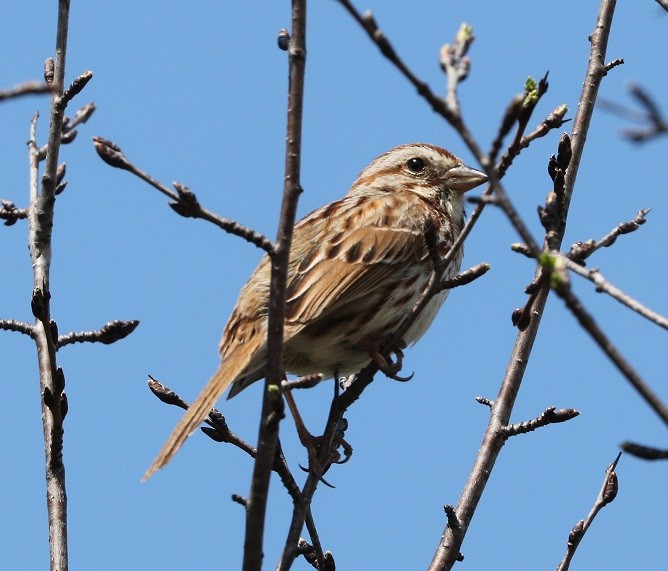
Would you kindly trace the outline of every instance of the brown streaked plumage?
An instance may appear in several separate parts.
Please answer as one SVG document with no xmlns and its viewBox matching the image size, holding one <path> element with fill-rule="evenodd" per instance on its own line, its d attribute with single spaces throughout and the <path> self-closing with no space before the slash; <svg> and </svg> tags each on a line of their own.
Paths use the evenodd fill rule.
<svg viewBox="0 0 668 571">
<path fill-rule="evenodd" d="M 301 375 L 321 373 L 327 378 L 337 372 L 342 376 L 355 373 L 362 369 L 412 308 L 427 284 L 433 267 L 425 236 L 427 228 L 434 229 L 437 253 L 444 256 L 462 229 L 464 216 L 463 193 L 487 181 L 484 174 L 464 165 L 462 161 L 444 149 L 426 144 L 411 144 L 395 148 L 375 159 L 358 177 L 345 197 L 311 213 L 295 225 L 288 272 L 284 337 L 283 366 L 286 371 Z M 265 362 L 270 269 L 269 257 L 265 256 L 241 291 L 236 305 L 224 331 L 220 347 L 221 365 L 171 434 L 144 479 L 168 463 L 186 439 L 207 415 L 217 400 L 231 384 L 230 398 L 263 376 Z M 445 290 L 434 297 L 406 334 L 404 340 L 409 344 L 418 340 L 428 328 L 447 295 Z M 452 277 L 459 271 L 462 255 L 461 251 L 446 270 L 446 277 Z"/>
</svg>

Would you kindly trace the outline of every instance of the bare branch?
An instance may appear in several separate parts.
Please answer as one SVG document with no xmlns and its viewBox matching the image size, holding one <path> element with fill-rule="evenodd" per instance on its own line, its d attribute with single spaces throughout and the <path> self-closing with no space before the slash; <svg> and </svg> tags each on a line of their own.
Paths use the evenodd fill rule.
<svg viewBox="0 0 668 571">
<path fill-rule="evenodd" d="M 547 285 L 538 280 L 540 284 L 535 295 L 530 322 L 524 330 L 519 332 L 508 365 L 507 371 L 497 398 L 493 404 L 489 423 L 478 454 L 455 510 L 461 527 L 461 532 L 455 533 L 447 525 L 440 537 L 429 570 L 438 571 L 452 568 L 460 554 L 461 544 L 505 440 L 501 428 L 507 425 L 513 408 L 537 333 L 549 292 Z M 572 156 L 565 178 L 563 205 L 564 221 L 570 202 L 600 83 L 605 73 L 603 65 L 615 4 L 614 0 L 602 0 L 595 28 L 590 38 L 591 50 L 589 64 L 574 122 L 572 140 Z M 563 239 L 563 231 L 558 233 L 554 242 L 559 245 Z M 543 269 L 537 268 L 536 277 L 543 274 Z"/>
<path fill-rule="evenodd" d="M 88 82 L 92 79 L 93 75 L 92 71 L 87 71 L 75 78 L 67 90 L 63 93 L 60 104 L 64 109 L 73 98 L 82 91 Z"/>
<path fill-rule="evenodd" d="M 349 0 L 339 0 L 339 2 L 367 33 L 369 37 L 382 53 L 406 78 L 416 89 L 419 94 L 428 102 L 434 111 L 443 117 L 454 126 L 460 123 L 458 110 L 452 109 L 439 97 L 434 94 L 428 85 L 416 76 L 400 58 L 391 44 L 377 24 L 371 13 L 367 12 L 362 16 Z"/>
<path fill-rule="evenodd" d="M 597 268 L 587 269 L 572 261 L 566 257 L 563 257 L 564 263 L 568 269 L 592 282 L 596 285 L 596 291 L 602 293 L 606 293 L 616 300 L 650 321 L 663 328 L 668 330 L 668 318 L 648 308 L 606 280 Z"/>
<path fill-rule="evenodd" d="M 493 408 L 495 404 L 494 401 L 486 397 L 479 396 L 474 399 L 478 402 L 478 403 L 488 407 L 491 409 Z"/>
<path fill-rule="evenodd" d="M 466 285 L 476 280 L 488 272 L 491 267 L 489 263 L 480 263 L 462 272 L 450 279 L 445 279 L 440 282 L 440 290 L 452 289 Z"/>
<path fill-rule="evenodd" d="M 233 494 L 232 493 L 231 498 L 233 502 L 237 503 L 246 509 L 248 508 L 248 502 L 247 498 L 244 497 L 237 494 Z"/>
<path fill-rule="evenodd" d="M 283 391 L 297 389 L 312 388 L 319 384 L 323 379 L 323 374 L 315 374 L 311 375 L 308 375 L 295 380 L 291 381 L 284 380 L 281 385 Z"/>
<path fill-rule="evenodd" d="M 616 226 L 613 230 L 597 241 L 590 240 L 586 242 L 577 242 L 571 246 L 568 257 L 576 263 L 582 263 L 597 250 L 603 247 L 608 247 L 615 243 L 618 237 L 635 231 L 646 222 L 646 216 L 652 209 L 640 209 L 632 221 L 623 222 Z"/>
<path fill-rule="evenodd" d="M 218 410 L 212 409 L 205 421 L 209 426 L 200 429 L 214 441 L 231 444 L 255 459 L 258 450 L 230 430 L 224 417 Z M 278 474 L 284 486 L 295 503 L 301 500 L 301 491 L 292 474 L 282 453 L 279 441 L 272 469 Z M 149 375 L 148 384 L 150 390 L 161 401 L 166 404 L 187 410 L 189 406 L 179 395 L 153 377 Z M 309 508 L 305 517 L 306 523 L 314 548 L 319 555 L 319 560 L 324 561 L 326 557 L 322 550 L 315 525 Z M 245 506 L 248 500 L 244 497 L 242 502 L 237 502 Z"/>
<path fill-rule="evenodd" d="M 34 333 L 34 326 L 28 323 L 14 320 L 4 319 L 0 319 L 0 330 L 12 331 L 24 334 L 32 337 Z"/>
<path fill-rule="evenodd" d="M 258 438 L 258 452 L 254 464 L 250 495 L 250 507 L 247 514 L 243 566 L 244 571 L 260 570 L 262 566 L 264 527 L 270 477 L 278 444 L 279 422 L 284 415 L 280 387 L 283 379 L 282 358 L 288 264 L 299 195 L 302 191 L 300 180 L 303 104 L 304 100 L 304 81 L 306 61 L 306 0 L 292 0 L 291 30 L 288 48 L 289 78 L 286 141 L 286 155 L 283 199 L 280 212 L 277 238 L 272 257 L 267 333 L 267 358 L 261 417 Z M 295 556 L 298 538 L 288 535 L 280 563 L 289 565 Z"/>
<path fill-rule="evenodd" d="M 38 94 L 49 93 L 55 88 L 47 83 L 40 82 L 35 80 L 36 81 L 29 81 L 18 84 L 6 90 L 0 90 L 0 101 L 12 98 L 15 98 L 31 94 Z"/>
<path fill-rule="evenodd" d="M 130 172 L 173 200 L 169 205 L 178 214 L 185 217 L 199 218 L 208 221 L 227 232 L 240 237 L 269 253 L 273 255 L 275 246 L 268 238 L 259 233 L 232 220 L 217 215 L 201 206 L 193 192 L 184 185 L 178 182 L 172 183 L 177 191 L 174 192 L 128 160 L 118 145 L 103 137 L 95 136 L 93 142 L 96 150 L 101 159 L 112 167 L 119 168 Z"/>
<path fill-rule="evenodd" d="M 639 444 L 627 441 L 621 444 L 620 447 L 623 451 L 636 457 L 646 460 L 668 460 L 668 450 L 664 449 L 660 449 Z"/>
<path fill-rule="evenodd" d="M 28 209 L 18 209 L 13 202 L 4 199 L 0 201 L 0 219 L 4 219 L 5 221 L 4 225 L 11 226 L 21 219 L 27 219 L 28 215 Z"/>
<path fill-rule="evenodd" d="M 587 531 L 590 527 L 599 511 L 614 500 L 618 491 L 618 482 L 617 475 L 615 470 L 621 456 L 621 451 L 617 457 L 607 469 L 605 475 L 602 487 L 588 516 L 583 520 L 581 520 L 574 526 L 569 535 L 566 554 L 557 567 L 557 571 L 566 571 L 569 567 L 572 559 L 582 539 Z"/>
<path fill-rule="evenodd" d="M 84 332 L 74 332 L 57 337 L 57 343 L 59 348 L 69 344 L 87 342 L 96 343 L 111 344 L 126 337 L 132 333 L 139 324 L 139 320 L 124 321 L 117 320 L 106 323 L 100 330 Z"/>
<path fill-rule="evenodd" d="M 531 420 L 506 426 L 501 429 L 507 438 L 509 437 L 530 432 L 539 428 L 552 424 L 564 422 L 572 419 L 576 417 L 581 413 L 574 409 L 557 409 L 553 406 L 548 408 L 536 418 Z"/>
<path fill-rule="evenodd" d="M 445 96 L 446 103 L 451 112 L 456 116 L 461 115 L 460 107 L 457 94 L 459 84 L 467 78 L 470 68 L 470 60 L 467 55 L 469 49 L 475 38 L 473 35 L 473 29 L 463 22 L 458 31 L 452 44 L 446 44 L 441 48 L 439 57 L 441 66 L 446 75 L 447 81 L 446 98 Z"/>
</svg>

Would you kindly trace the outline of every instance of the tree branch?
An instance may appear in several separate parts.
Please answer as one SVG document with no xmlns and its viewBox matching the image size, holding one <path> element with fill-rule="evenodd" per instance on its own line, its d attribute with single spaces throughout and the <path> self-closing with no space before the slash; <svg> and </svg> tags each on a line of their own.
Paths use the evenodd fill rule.
<svg viewBox="0 0 668 571">
<path fill-rule="evenodd" d="M 143 180 L 173 200 L 168 205 L 178 214 L 187 217 L 203 219 L 217 226 L 226 232 L 240 237 L 271 254 L 274 252 L 274 244 L 267 238 L 261 234 L 232 220 L 217 215 L 201 206 L 195 194 L 186 186 L 177 182 L 172 183 L 176 191 L 174 192 L 126 158 L 120 147 L 111 141 L 102 137 L 94 136 L 93 141 L 95 149 L 102 160 L 113 167 L 128 171 Z"/>
<path fill-rule="evenodd" d="M 557 567 L 556 571 L 566 571 L 569 567 L 572 559 L 582 539 L 594 520 L 599 511 L 614 500 L 618 492 L 618 480 L 615 470 L 621 456 L 621 451 L 613 462 L 606 470 L 602 487 L 588 516 L 583 520 L 581 520 L 574 526 L 569 535 L 566 554 Z"/>
<path fill-rule="evenodd" d="M 259 571 L 262 567 L 264 526 L 270 476 L 277 446 L 280 420 L 284 415 L 281 393 L 282 371 L 282 350 L 288 265 L 298 198 L 302 191 L 300 180 L 303 99 L 306 58 L 306 0 L 292 0 L 291 36 L 288 44 L 289 68 L 289 85 L 286 142 L 286 159 L 283 201 L 280 214 L 277 241 L 272 257 L 268 325 L 266 374 L 258 439 L 258 451 L 254 466 L 247 514 L 243 570 L 248 571 Z"/>
<path fill-rule="evenodd" d="M 518 334 L 497 399 L 492 403 L 490 420 L 478 454 L 455 511 L 461 527 L 456 532 L 447 525 L 444 531 L 429 567 L 431 571 L 451 569 L 459 556 L 462 543 L 467 530 L 505 440 L 502 430 L 508 423 L 538 330 L 549 292 L 547 285 L 542 285 L 537 291 L 532 307 L 532 315 L 528 326 Z M 603 63 L 615 5 L 615 0 L 602 0 L 594 33 L 590 36 L 591 46 L 591 55 L 582 93 L 574 122 L 572 137 L 572 159 L 566 172 L 563 205 L 563 225 L 553 241 L 557 244 L 562 244 L 568 210 L 600 82 L 606 72 Z M 543 273 L 539 266 L 536 271 L 536 278 Z"/>
</svg>

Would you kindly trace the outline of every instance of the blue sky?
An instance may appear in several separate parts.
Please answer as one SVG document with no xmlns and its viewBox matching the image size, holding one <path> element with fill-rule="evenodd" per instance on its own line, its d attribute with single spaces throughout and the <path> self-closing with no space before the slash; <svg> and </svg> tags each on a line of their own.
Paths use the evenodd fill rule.
<svg viewBox="0 0 668 571">
<path fill-rule="evenodd" d="M 71 566 L 82 569 L 145 569 L 240 568 L 245 516 L 230 494 L 247 494 L 252 463 L 240 452 L 196 434 L 168 468 L 142 486 L 139 479 L 180 414 L 155 400 L 145 386 L 150 373 L 191 401 L 216 366 L 218 338 L 242 286 L 261 252 L 205 223 L 177 217 L 155 190 L 98 160 L 89 138 L 95 134 L 110 138 L 136 163 L 167 184 L 176 179 L 192 188 L 204 206 L 274 237 L 282 188 L 287 72 L 286 54 L 275 47 L 278 29 L 289 26 L 289 2 L 166 3 L 72 3 L 67 78 L 91 69 L 95 76 L 70 110 L 93 100 L 98 111 L 60 155 L 68 166 L 68 188 L 57 201 L 52 274 L 53 312 L 61 331 L 94 329 L 113 319 L 140 319 L 141 325 L 129 338 L 112 346 L 82 345 L 64 347 L 57 356 L 66 376 L 70 408 L 65 427 Z M 324 548 L 332 551 L 341 569 L 420 569 L 429 563 L 444 525 L 443 503 L 456 503 L 489 419 L 474 396 L 495 397 L 516 335 L 509 319 L 533 273 L 533 263 L 509 250 L 518 237 L 500 213 L 489 208 L 466 244 L 465 266 L 487 261 L 493 268 L 482 280 L 453 292 L 429 334 L 405 355 L 405 371 L 416 373 L 411 383 L 396 383 L 379 376 L 350 411 L 347 437 L 356 450 L 350 462 L 327 473 L 336 489 L 320 489 L 312 506 Z M 552 569 L 562 557 L 569 529 L 589 511 L 607 467 L 624 439 L 665 446 L 665 429 L 554 297 L 550 300 L 513 416 L 515 422 L 535 417 L 549 405 L 579 409 L 578 419 L 510 440 L 503 450 L 463 547 L 467 569 Z M 471 75 L 459 90 L 465 117 L 484 149 L 489 147 L 504 108 L 530 75 L 539 79 L 549 70 L 550 89 L 534 115 L 535 122 L 564 102 L 574 115 L 585 71 L 597 2 L 514 2 L 512 10 L 481 1 L 417 1 L 408 6 L 368 0 L 366 4 L 408 65 L 438 93 L 445 87 L 436 55 L 464 20 L 475 28 Z M 343 195 L 357 174 L 373 157 L 398 144 L 420 141 L 441 145 L 472 162 L 457 134 L 428 108 L 335 1 L 310 4 L 300 215 Z M 665 291 L 668 199 L 663 171 L 668 139 L 636 147 L 618 137 L 624 121 L 597 109 L 578 177 L 565 244 L 600 237 L 641 208 L 653 207 L 645 226 L 589 260 L 619 287 L 663 314 L 668 313 Z M 0 552 L 8 568 L 44 568 L 48 560 L 42 437 L 34 344 L 25 336 L 0 334 L 0 372 L 5 402 L 0 453 L 5 460 L 0 483 Z M 620 494 L 599 516 L 577 553 L 573 568 L 658 569 L 664 564 L 666 467 L 623 457 L 619 466 Z M 665 104 L 667 91 L 665 27 L 668 20 L 654 1 L 618 5 L 607 59 L 626 59 L 604 79 L 600 97 L 631 104 L 625 86 L 638 81 Z M 644 378 L 666 400 L 665 332 L 593 290 L 589 283 L 573 280 L 576 292 Z M 41 77 L 43 61 L 53 53 L 56 6 L 27 1 L 6 6 L 0 70 L 0 86 Z M 27 141 L 31 114 L 40 109 L 39 137 L 46 142 L 48 106 L 47 98 L 30 97 L 0 105 L 1 196 L 25 207 L 28 193 Z M 32 280 L 25 223 L 1 230 L 0 317 L 30 321 Z M 561 133 L 555 132 L 525 150 L 504 180 L 505 188 L 537 237 L 541 230 L 535 211 L 551 187 L 545 168 Z M 286 533 L 291 504 L 278 479 L 272 482 L 267 525 L 266 568 L 274 567 Z M 257 432 L 260 384 L 219 406 L 235 431 L 253 443 Z M 296 395 L 309 428 L 319 433 L 326 417 L 331 383 Z M 298 479 L 306 458 L 289 421 L 282 428 L 284 449 Z"/>
</svg>

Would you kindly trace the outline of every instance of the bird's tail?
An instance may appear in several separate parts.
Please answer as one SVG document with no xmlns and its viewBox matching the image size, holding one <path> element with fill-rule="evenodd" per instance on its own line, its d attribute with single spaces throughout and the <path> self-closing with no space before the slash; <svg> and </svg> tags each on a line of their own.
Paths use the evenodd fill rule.
<svg viewBox="0 0 668 571">
<path fill-rule="evenodd" d="M 187 438 L 195 431 L 198 426 L 207 416 L 215 403 L 234 380 L 238 371 L 239 365 L 233 357 L 222 363 L 194 402 L 188 409 L 184 416 L 173 430 L 152 464 L 141 478 L 143 482 L 147 480 L 159 469 L 165 466 L 178 451 Z"/>
</svg>

